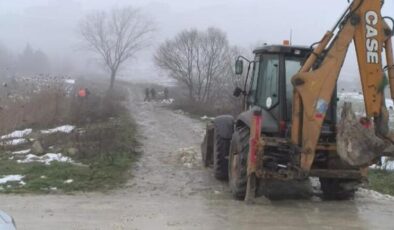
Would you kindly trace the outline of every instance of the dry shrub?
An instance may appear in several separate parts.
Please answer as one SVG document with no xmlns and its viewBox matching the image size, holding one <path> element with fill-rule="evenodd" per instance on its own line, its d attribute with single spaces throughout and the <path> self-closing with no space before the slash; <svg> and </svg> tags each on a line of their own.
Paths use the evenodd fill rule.
<svg viewBox="0 0 394 230">
<path fill-rule="evenodd" d="M 104 122 L 92 126 L 86 127 L 83 133 L 75 133 L 72 140 L 75 146 L 79 150 L 79 154 L 75 157 L 78 159 L 89 159 L 102 156 L 109 155 L 112 153 L 116 153 L 116 149 L 112 149 L 115 142 L 114 138 L 118 136 L 117 130 L 118 131 L 117 127 L 111 122 Z"/>
<path fill-rule="evenodd" d="M 104 120 L 117 115 L 124 109 L 120 102 L 127 98 L 126 90 L 117 90 L 110 93 L 103 93 L 105 90 L 94 90 L 85 98 L 79 98 L 75 92 L 68 91 L 60 84 L 42 89 L 38 92 L 24 94 L 22 93 L 12 98 L 4 97 L 0 99 L 0 133 L 7 133 L 16 129 L 31 128 L 46 128 L 53 127 L 57 125 L 70 124 L 79 125 Z"/>
<path fill-rule="evenodd" d="M 38 93 L 27 95 L 18 95 L 18 98 L 3 98 L 1 105 L 0 118 L 0 129 L 2 133 L 8 132 L 19 128 L 36 127 L 49 127 L 55 124 L 61 123 L 68 118 L 70 103 L 70 98 L 66 96 L 66 92 L 59 87 L 54 87 L 42 90 Z"/>
<path fill-rule="evenodd" d="M 71 103 L 71 109 L 70 122 L 74 124 L 79 124 L 92 123 L 96 122 L 103 121 L 111 117 L 115 117 L 122 113 L 125 108 L 120 104 L 128 97 L 120 91 L 114 91 L 116 92 L 107 93 L 103 96 L 92 93 L 86 98 L 74 97 Z"/>
</svg>

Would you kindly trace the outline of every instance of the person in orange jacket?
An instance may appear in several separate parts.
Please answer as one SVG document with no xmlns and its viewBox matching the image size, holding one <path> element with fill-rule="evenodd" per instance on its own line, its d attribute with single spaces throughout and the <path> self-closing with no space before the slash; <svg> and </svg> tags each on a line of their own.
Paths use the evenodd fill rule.
<svg viewBox="0 0 394 230">
<path fill-rule="evenodd" d="M 81 88 L 78 92 L 78 96 L 81 98 L 87 98 L 90 93 L 87 88 Z"/>
</svg>

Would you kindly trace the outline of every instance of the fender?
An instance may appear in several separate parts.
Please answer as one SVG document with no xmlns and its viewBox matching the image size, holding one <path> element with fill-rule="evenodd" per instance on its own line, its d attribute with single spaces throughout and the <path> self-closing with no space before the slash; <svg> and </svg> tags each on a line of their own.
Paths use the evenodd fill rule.
<svg viewBox="0 0 394 230">
<path fill-rule="evenodd" d="M 262 116 L 264 120 L 261 127 L 262 133 L 275 133 L 279 132 L 279 126 L 278 122 L 269 112 L 264 109 L 262 109 Z M 242 124 L 245 125 L 250 128 L 253 114 L 253 108 L 249 110 L 244 112 L 239 115 L 237 119 L 236 124 L 237 126 Z"/>
</svg>

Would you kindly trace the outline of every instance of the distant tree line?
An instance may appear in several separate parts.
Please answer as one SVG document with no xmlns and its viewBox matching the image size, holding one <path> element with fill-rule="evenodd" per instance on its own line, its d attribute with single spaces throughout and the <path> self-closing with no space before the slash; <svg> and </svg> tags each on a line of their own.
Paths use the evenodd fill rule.
<svg viewBox="0 0 394 230">
<path fill-rule="evenodd" d="M 10 51 L 4 45 L 0 44 L 0 74 L 14 73 L 31 74 L 38 74 L 47 73 L 51 71 L 51 64 L 47 55 L 42 51 L 38 49 L 33 49 L 28 43 L 25 47 L 23 51 L 19 54 L 15 54 Z"/>
</svg>

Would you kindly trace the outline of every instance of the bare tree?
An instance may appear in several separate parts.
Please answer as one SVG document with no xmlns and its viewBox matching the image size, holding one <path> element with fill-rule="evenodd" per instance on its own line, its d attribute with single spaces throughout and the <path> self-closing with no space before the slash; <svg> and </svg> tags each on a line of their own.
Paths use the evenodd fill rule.
<svg viewBox="0 0 394 230">
<path fill-rule="evenodd" d="M 154 30 L 153 23 L 149 20 L 138 10 L 131 7 L 127 7 L 125 8 L 117 8 L 113 9 L 109 12 L 101 11 L 88 15 L 81 21 L 79 29 L 80 34 L 90 50 L 98 54 L 102 59 L 106 67 L 110 73 L 110 89 L 113 88 L 116 76 L 121 65 L 130 58 L 134 57 L 137 52 L 147 47 L 150 42 L 152 33 Z"/>
<path fill-rule="evenodd" d="M 187 88 L 189 93 L 189 99 L 194 102 L 205 103 L 213 99 L 213 91 L 217 89 L 217 84 L 220 83 L 220 79 L 226 74 L 229 67 L 227 60 L 230 48 L 226 35 L 218 29 L 214 28 L 210 28 L 203 32 L 195 30 L 186 30 L 179 33 L 174 39 L 164 42 L 157 51 L 155 57 L 156 64 L 162 69 L 167 72 L 169 76 L 184 84 Z"/>
</svg>

